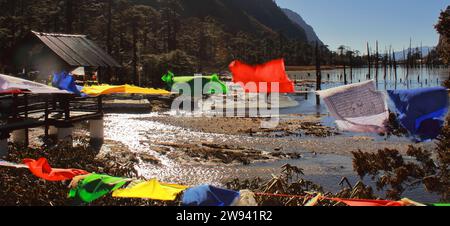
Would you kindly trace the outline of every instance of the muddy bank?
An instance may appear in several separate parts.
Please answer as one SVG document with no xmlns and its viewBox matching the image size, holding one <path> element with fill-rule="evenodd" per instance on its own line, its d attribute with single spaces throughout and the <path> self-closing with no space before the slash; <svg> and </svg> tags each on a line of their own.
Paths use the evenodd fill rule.
<svg viewBox="0 0 450 226">
<path fill-rule="evenodd" d="M 395 134 L 389 137 L 384 137 L 376 135 L 362 134 L 342 134 L 335 128 L 324 125 L 322 116 L 292 115 L 283 117 L 277 127 L 272 129 L 265 129 L 261 127 L 261 122 L 266 119 L 254 118 L 223 118 L 201 117 L 179 117 L 159 115 L 158 116 L 141 118 L 138 120 L 156 122 L 161 124 L 173 126 L 190 131 L 194 131 L 200 133 L 223 135 L 224 139 L 215 139 L 217 145 L 231 145 L 235 148 L 238 147 L 243 150 L 248 149 L 254 149 L 267 152 L 281 151 L 287 153 L 313 153 L 322 154 L 351 155 L 352 151 L 363 150 L 369 152 L 375 152 L 383 148 L 397 149 L 402 153 L 406 153 L 408 146 L 413 144 L 408 138 L 395 136 Z M 434 148 L 434 143 L 421 143 L 416 145 L 425 149 L 430 149 Z M 188 139 L 188 143 L 194 143 L 203 142 L 200 140 Z"/>
<path fill-rule="evenodd" d="M 261 127 L 262 123 L 269 119 L 259 118 L 215 117 L 174 117 L 166 116 L 144 118 L 143 120 L 149 120 L 172 126 L 176 126 L 199 132 L 229 135 L 244 135 L 264 137 L 271 136 L 283 137 L 292 135 L 299 136 L 305 136 L 326 137 L 340 134 L 336 129 L 325 126 L 322 125 L 320 117 L 310 116 L 295 115 L 291 116 L 299 119 L 282 119 L 276 128 L 271 128 L 269 129 Z"/>
<path fill-rule="evenodd" d="M 185 163 L 194 162 L 212 165 L 219 164 L 241 164 L 248 165 L 257 162 L 261 162 L 274 161 L 284 159 L 298 159 L 302 156 L 298 153 L 267 152 L 256 150 L 239 148 L 229 145 L 208 143 L 194 144 L 184 144 L 165 142 L 161 142 L 156 144 L 158 145 L 175 149 L 175 151 L 169 151 L 163 148 L 151 147 L 155 150 L 163 151 L 163 154 L 167 154 L 168 157 L 181 163 Z"/>
</svg>

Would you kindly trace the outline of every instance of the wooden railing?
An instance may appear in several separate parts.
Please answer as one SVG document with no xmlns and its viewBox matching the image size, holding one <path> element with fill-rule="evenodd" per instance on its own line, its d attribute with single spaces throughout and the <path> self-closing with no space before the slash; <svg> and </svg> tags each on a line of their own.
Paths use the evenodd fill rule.
<svg viewBox="0 0 450 226">
<path fill-rule="evenodd" d="M 45 135 L 48 136 L 49 126 L 61 127 L 70 127 L 74 124 L 82 121 L 96 119 L 101 119 L 103 116 L 102 97 L 84 98 L 76 97 L 73 95 L 53 94 L 45 95 L 15 94 L 13 95 L 0 95 L 0 111 L 1 115 L 0 134 L 1 139 L 9 136 L 12 131 L 24 129 L 27 130 L 31 128 L 45 127 Z"/>
</svg>

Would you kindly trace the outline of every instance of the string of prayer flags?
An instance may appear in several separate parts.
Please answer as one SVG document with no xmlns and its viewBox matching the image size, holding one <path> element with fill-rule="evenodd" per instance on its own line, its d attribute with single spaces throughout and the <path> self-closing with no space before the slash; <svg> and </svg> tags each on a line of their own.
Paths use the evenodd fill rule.
<svg viewBox="0 0 450 226">
<path fill-rule="evenodd" d="M 114 191 L 112 197 L 129 198 L 139 198 L 155 200 L 166 201 L 172 201 L 176 200 L 176 196 L 188 188 L 187 186 L 172 184 L 160 183 L 157 179 L 153 179 L 146 182 L 141 182 L 136 184 L 132 184 L 127 188 Z"/>
<path fill-rule="evenodd" d="M 449 101 L 448 91 L 443 87 L 435 87 L 433 88 L 423 88 L 408 90 L 394 90 L 388 91 L 388 93 L 395 106 L 395 110 L 398 116 L 398 121 L 404 128 L 408 130 L 415 140 L 421 142 L 434 139 L 439 136 L 440 133 L 445 122 L 445 117 L 448 111 Z"/>
<path fill-rule="evenodd" d="M 109 175 L 91 174 L 80 180 L 76 183 L 72 183 L 73 186 L 69 193 L 68 197 L 77 199 L 87 203 L 90 203 L 106 195 L 111 192 L 116 190 L 120 188 L 130 181 L 130 179 L 108 176 Z"/>
<path fill-rule="evenodd" d="M 64 181 L 71 180 L 76 176 L 88 174 L 86 171 L 77 169 L 55 169 L 50 166 L 47 159 L 45 158 L 41 158 L 37 160 L 38 161 L 31 159 L 24 159 L 23 162 L 26 166 L 27 165 L 32 174 L 40 178 L 44 179 L 48 181 Z"/>
<path fill-rule="evenodd" d="M 389 114 L 386 99 L 384 94 L 377 91 L 375 82 L 372 80 L 370 81 L 348 85 L 317 92 L 324 100 L 332 116 L 336 119 L 336 123 L 339 129 L 343 131 L 356 132 L 383 133 L 389 118 Z"/>
<path fill-rule="evenodd" d="M 218 188 L 210 185 L 204 185 L 188 189 L 184 193 L 182 201 L 183 206 L 231 206 L 239 197 L 239 192 L 234 191 L 225 189 Z"/>
<path fill-rule="evenodd" d="M 51 181 L 62 181 L 73 178 L 69 186 L 71 188 L 68 197 L 73 198 L 86 203 L 90 203 L 112 192 L 112 196 L 116 198 L 138 198 L 165 201 L 175 201 L 178 195 L 184 191 L 182 198 L 182 202 L 183 206 L 259 206 L 254 196 L 285 197 L 305 199 L 306 198 L 310 199 L 304 206 L 317 206 L 321 200 L 327 200 L 345 204 L 349 206 L 360 207 L 407 206 L 427 206 L 423 204 L 406 198 L 399 201 L 383 200 L 356 199 L 334 198 L 327 197 L 321 194 L 304 196 L 284 194 L 256 193 L 249 190 L 242 190 L 239 192 L 231 190 L 219 188 L 209 185 L 204 185 L 190 188 L 182 185 L 164 183 L 160 183 L 156 178 L 149 181 L 134 181 L 130 179 L 98 174 L 90 174 L 83 170 L 69 169 L 52 169 L 45 158 L 40 158 L 39 160 L 27 159 L 23 160 L 24 165 L 12 163 L 0 159 L 0 166 L 16 168 L 29 168 L 32 173 L 38 177 Z M 428 204 L 431 206 L 448 207 L 450 204 L 446 203 L 441 203 L 437 204 Z M 126 189 L 119 189 L 129 182 L 131 182 Z"/>
</svg>

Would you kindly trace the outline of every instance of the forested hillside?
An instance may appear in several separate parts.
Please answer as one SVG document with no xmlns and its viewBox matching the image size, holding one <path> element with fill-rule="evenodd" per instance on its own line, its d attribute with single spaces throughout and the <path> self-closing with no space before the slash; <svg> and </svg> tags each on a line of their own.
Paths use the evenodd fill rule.
<svg viewBox="0 0 450 226">
<path fill-rule="evenodd" d="M 0 7 L 3 11 L 0 15 L 0 54 L 13 46 L 32 30 L 47 32 L 85 34 L 107 50 L 123 67 L 115 78 L 106 78 L 106 82 L 120 83 L 128 82 L 157 85 L 160 81 L 161 74 L 169 69 L 177 73 L 216 72 L 226 70 L 229 63 L 236 58 L 251 63 L 259 63 L 275 58 L 284 57 L 288 65 L 309 65 L 314 63 L 314 47 L 307 43 L 305 31 L 290 20 L 272 0 L 114 0 L 42 0 L 38 1 L 16 0 L 0 0 Z M 326 49 L 323 54 L 329 54 Z"/>
</svg>

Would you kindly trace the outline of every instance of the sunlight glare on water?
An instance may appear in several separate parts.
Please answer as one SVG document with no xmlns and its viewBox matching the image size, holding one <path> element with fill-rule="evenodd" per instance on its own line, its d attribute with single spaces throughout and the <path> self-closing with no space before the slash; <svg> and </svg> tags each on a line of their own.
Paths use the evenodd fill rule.
<svg viewBox="0 0 450 226">
<path fill-rule="evenodd" d="M 124 144 L 129 148 L 131 152 L 149 154 L 157 158 L 161 161 L 161 165 L 157 166 L 150 163 L 141 162 L 137 167 L 139 174 L 147 179 L 156 178 L 163 181 L 173 183 L 182 183 L 192 185 L 208 183 L 206 184 L 220 185 L 219 182 L 225 179 L 225 175 L 235 174 L 233 167 L 225 167 L 219 166 L 215 167 L 209 166 L 187 166 L 176 162 L 164 155 L 152 150 L 149 143 L 167 142 L 176 143 L 191 143 L 196 140 L 198 143 L 219 141 L 224 142 L 236 139 L 246 139 L 240 137 L 224 135 L 202 133 L 190 131 L 182 128 L 166 125 L 149 120 L 145 120 L 145 118 L 159 116 L 155 113 L 150 114 L 110 114 L 105 117 L 105 139 L 120 142 Z"/>
</svg>

